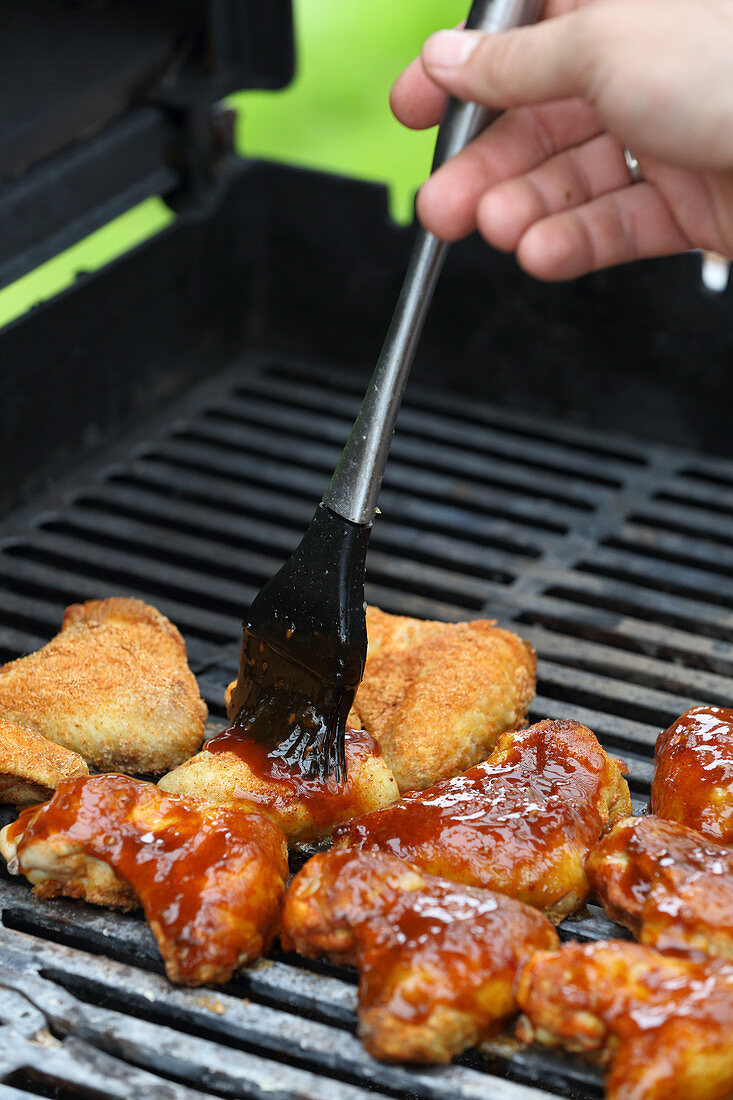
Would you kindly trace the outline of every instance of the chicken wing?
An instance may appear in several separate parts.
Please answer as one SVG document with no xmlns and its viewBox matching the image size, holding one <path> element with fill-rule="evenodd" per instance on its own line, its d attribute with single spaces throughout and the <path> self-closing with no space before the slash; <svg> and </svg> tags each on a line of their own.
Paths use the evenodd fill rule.
<svg viewBox="0 0 733 1100">
<path fill-rule="evenodd" d="M 290 769 L 281 761 L 268 755 L 258 744 L 245 738 L 241 729 L 233 727 L 208 742 L 201 752 L 161 779 L 158 785 L 164 792 L 184 795 L 261 811 L 273 818 L 292 843 L 311 840 L 328 833 L 333 825 L 390 804 L 400 796 L 397 785 L 374 740 L 362 730 L 346 730 L 347 781 L 343 785 L 330 780 L 328 786 L 315 779 L 307 779 L 297 770 Z"/>
<path fill-rule="evenodd" d="M 733 710 L 712 706 L 699 706 L 687 711 L 659 736 L 657 741 L 655 771 L 652 786 L 652 809 L 655 814 L 698 830 L 714 840 L 726 844 L 733 844 Z"/>
<path fill-rule="evenodd" d="M 709 840 L 701 833 L 653 816 L 619 821 L 590 854 L 586 863 L 588 877 L 609 917 L 625 925 L 643 942 L 664 951 L 701 953 L 733 959 L 733 851 Z"/>
<path fill-rule="evenodd" d="M 646 946 L 620 941 L 600 941 L 585 945 L 572 942 L 555 952 L 539 952 L 523 967 L 518 984 L 517 999 L 524 1014 L 517 1029 L 520 1038 L 572 1051 L 595 1052 L 611 1067 L 606 1083 L 606 1100 L 721 1100 L 733 1091 L 733 966 L 719 959 L 695 960 L 665 956 Z"/>
<path fill-rule="evenodd" d="M 0 716 L 33 729 L 49 739 L 81 755 L 90 764 L 100 769 L 116 769 L 143 774 L 160 774 L 184 760 L 201 744 L 207 712 L 187 662 L 184 642 L 176 627 L 155 609 L 136 599 L 112 598 L 68 607 L 59 634 L 40 650 L 0 667 Z"/>
<path fill-rule="evenodd" d="M 49 740 L 31 729 L 6 720 L 0 717 L 0 802 L 23 805 L 45 801 L 64 779 L 77 778 L 88 774 L 87 765 L 81 756 Z"/>
<path fill-rule="evenodd" d="M 287 894 L 283 916 L 282 946 L 313 958 L 325 954 L 333 961 L 353 964 L 359 967 L 359 1035 L 370 1055 L 388 1061 L 447 1062 L 455 1055 L 498 1031 L 517 1010 L 512 986 L 519 966 L 533 951 L 558 945 L 555 929 L 536 910 L 490 891 L 465 888 L 417 871 L 387 853 L 361 853 L 333 850 L 311 859 L 294 879 Z"/>
<path fill-rule="evenodd" d="M 453 779 L 445 780 L 422 792 L 407 793 L 395 805 L 335 829 L 336 844 L 364 850 L 383 849 L 430 872 L 463 884 L 489 888 L 545 910 L 552 919 L 559 920 L 579 906 L 589 889 L 583 863 L 588 852 L 615 817 L 631 813 L 631 804 L 622 764 L 607 755 L 591 731 L 575 721 L 543 721 L 527 729 L 503 735 L 488 760 Z"/>
<path fill-rule="evenodd" d="M 162 795 L 154 785 L 119 775 L 105 775 L 63 782 L 49 803 L 23 811 L 18 820 L 0 831 L 0 851 L 12 873 L 24 873 L 41 897 L 69 896 L 116 908 L 131 909 L 141 904 L 161 951 L 169 980 L 188 985 L 227 981 L 235 969 L 265 952 L 276 932 L 288 874 L 284 835 L 268 817 L 229 807 Z"/>
</svg>

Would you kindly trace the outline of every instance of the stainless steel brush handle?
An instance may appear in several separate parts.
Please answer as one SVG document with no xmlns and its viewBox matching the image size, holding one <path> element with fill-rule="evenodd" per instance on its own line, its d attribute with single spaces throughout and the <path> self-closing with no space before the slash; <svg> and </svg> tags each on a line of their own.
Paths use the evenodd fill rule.
<svg viewBox="0 0 733 1100">
<path fill-rule="evenodd" d="M 363 525 L 372 522 L 403 393 L 427 313 L 449 246 L 424 229 L 419 227 L 395 311 L 373 375 L 353 428 L 323 500 L 330 509 L 346 520 Z M 450 98 L 439 129 L 432 169 L 436 169 L 470 143 L 500 112 Z M 475 0 L 466 23 L 467 29 L 498 32 L 537 21 L 544 5 L 544 0 Z"/>
</svg>

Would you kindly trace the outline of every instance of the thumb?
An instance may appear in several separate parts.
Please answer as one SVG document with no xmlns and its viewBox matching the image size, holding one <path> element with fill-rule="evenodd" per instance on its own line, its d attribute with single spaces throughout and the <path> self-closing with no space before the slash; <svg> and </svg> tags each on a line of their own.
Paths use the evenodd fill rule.
<svg viewBox="0 0 733 1100">
<path fill-rule="evenodd" d="M 438 32 L 427 40 L 421 54 L 422 63 L 428 76 L 446 91 L 460 98 L 496 108 L 502 108 L 585 95 L 589 69 L 579 38 L 580 12 L 543 21 L 539 24 L 499 34 L 488 34 L 476 31 L 452 30 Z"/>
</svg>

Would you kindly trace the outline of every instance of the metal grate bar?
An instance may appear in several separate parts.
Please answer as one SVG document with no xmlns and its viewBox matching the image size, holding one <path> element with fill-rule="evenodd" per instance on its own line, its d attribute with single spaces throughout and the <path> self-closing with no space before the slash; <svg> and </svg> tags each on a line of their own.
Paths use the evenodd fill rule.
<svg viewBox="0 0 733 1100">
<path fill-rule="evenodd" d="M 217 613 L 228 634 L 233 627 L 231 607 L 247 606 L 257 590 L 257 577 L 248 583 L 232 584 L 215 577 L 203 577 L 200 571 L 177 566 L 174 561 L 164 566 L 155 558 L 141 552 L 142 546 L 133 551 L 129 546 L 119 550 L 97 544 L 93 540 L 66 535 L 58 535 L 46 531 L 28 540 L 5 548 L 5 555 L 81 571 L 85 576 L 112 577 L 133 589 L 144 584 L 151 594 L 171 598 L 196 608 L 202 606 Z"/>
<path fill-rule="evenodd" d="M 716 705 L 733 707 L 733 685 L 730 678 L 694 669 L 685 668 L 678 664 L 671 665 L 660 659 L 627 652 L 585 639 L 581 640 L 539 628 L 522 627 L 522 635 L 533 644 L 543 662 L 557 663 L 571 669 L 577 668 L 618 679 L 626 684 L 635 684 L 676 695 L 684 691 L 684 697 L 698 701 L 704 699 Z"/>
<path fill-rule="evenodd" d="M 246 546 L 262 541 L 269 543 L 269 532 L 280 538 L 285 530 L 301 533 L 313 513 L 313 502 L 254 487 L 244 490 L 231 489 L 222 494 L 220 482 L 200 480 L 194 474 L 176 478 L 175 469 L 160 482 L 146 465 L 138 468 L 138 477 L 135 483 L 121 475 L 119 482 L 110 478 L 100 491 L 82 493 L 72 499 L 75 507 L 97 513 L 142 518 L 151 516 L 175 530 L 200 532 L 207 531 L 226 544 Z M 429 508 L 424 501 L 387 491 L 381 497 L 383 519 L 375 535 L 383 539 L 392 529 L 391 512 L 399 516 L 400 529 L 447 538 L 461 546 L 504 549 L 507 553 L 539 557 L 543 547 L 557 540 L 558 534 L 543 530 L 541 535 L 527 530 L 526 525 L 492 516 L 485 518 L 456 506 L 433 503 Z"/>
<path fill-rule="evenodd" d="M 193 1063 L 185 1047 L 197 1038 L 215 1040 L 227 1053 L 233 1048 L 287 1065 L 352 1084 L 362 1082 L 392 1096 L 413 1095 L 430 1100 L 485 1097 L 486 1076 L 461 1066 L 412 1070 L 374 1062 L 351 1032 L 223 992 L 198 991 L 194 996 L 169 984 L 163 977 L 122 964 L 100 959 L 58 944 L 50 945 L 24 934 L 0 932 L 0 942 L 17 977 L 14 982 L 17 988 L 30 988 L 32 998 L 59 1034 L 82 1033 L 86 1042 L 138 1060 L 142 1051 L 150 1051 L 145 1060 L 154 1064 L 154 1053 L 163 1042 L 158 1068 L 172 1068 L 177 1057 L 199 1077 L 206 1062 Z M 535 1090 L 497 1077 L 490 1083 L 497 1100 L 533 1100 L 541 1095 Z M 46 979 L 46 989 L 23 980 L 35 971 Z M 163 1028 L 181 1033 L 179 1040 L 160 1033 Z M 130 1017 L 142 1017 L 146 1026 L 138 1028 Z M 224 1073 L 227 1059 L 216 1058 Z"/>
<path fill-rule="evenodd" d="M 414 407 L 408 395 L 400 415 L 400 436 L 452 444 L 459 440 L 463 449 L 477 454 L 510 460 L 531 469 L 552 470 L 561 475 L 577 477 L 595 484 L 619 488 L 628 472 L 628 466 L 596 455 L 575 451 L 528 436 L 522 438 L 494 429 L 489 437 L 484 427 L 447 415 L 445 409 L 438 413 Z M 269 415 L 275 399 L 278 409 L 295 409 L 299 418 L 311 411 L 317 415 L 307 421 L 317 427 L 324 410 L 324 392 L 319 384 L 310 384 L 307 377 L 289 385 L 285 395 L 282 388 L 260 377 L 236 388 L 237 397 L 222 403 L 211 403 L 204 415 L 231 419 L 235 422 L 251 423 L 253 414 Z M 330 417 L 343 417 L 348 433 L 362 396 L 355 394 L 345 397 L 330 390 L 328 408 Z M 292 423 L 293 430 L 298 433 L 298 422 L 295 418 Z"/>
<path fill-rule="evenodd" d="M 577 572 L 565 574 L 553 571 L 548 576 L 547 594 L 569 601 L 610 610 L 726 641 L 733 635 L 733 613 L 697 600 L 660 593 L 644 586 Z"/>
<path fill-rule="evenodd" d="M 426 473 L 452 477 L 476 485 L 499 485 L 516 493 L 534 498 L 545 498 L 581 510 L 592 511 L 598 502 L 598 496 L 608 490 L 536 469 L 525 469 L 507 460 L 474 455 L 458 447 L 450 447 L 428 440 L 414 441 L 399 434 L 395 438 L 391 448 L 390 471 L 393 475 L 402 468 L 419 470 L 422 479 Z M 188 427 L 181 427 L 173 433 L 175 439 L 215 446 L 224 451 L 232 449 L 239 453 L 243 447 L 247 453 L 266 458 L 275 452 L 282 459 L 304 465 L 328 478 L 337 463 L 346 435 L 341 425 L 332 447 L 305 435 L 300 439 L 294 438 L 283 417 L 273 409 L 266 425 L 259 419 L 251 425 L 231 425 L 200 420 Z M 303 442 L 308 443 L 308 452 L 304 462 Z"/>
<path fill-rule="evenodd" d="M 436 391 L 412 383 L 404 404 L 406 408 L 418 408 L 455 417 L 462 424 L 473 424 L 503 435 L 514 435 L 520 438 L 546 441 L 562 449 L 627 463 L 631 466 L 642 467 L 648 463 L 651 448 L 644 448 L 626 437 L 604 435 L 568 424 L 559 425 L 533 416 L 528 416 L 506 408 L 499 408 L 451 394 L 443 389 Z M 360 401 L 365 387 L 365 378 L 314 363 L 269 361 L 262 364 L 260 374 L 287 383 L 281 389 L 289 390 L 293 382 L 313 381 L 328 393 L 337 392 L 356 394 Z M 237 393 L 242 382 L 234 386 Z"/>
<path fill-rule="evenodd" d="M 464 464 L 473 472 L 486 469 L 483 462 L 487 457 L 502 471 L 508 462 L 520 470 L 525 469 L 544 475 L 550 473 L 579 484 L 586 481 L 593 485 L 608 488 L 619 488 L 627 471 L 617 471 L 613 464 L 566 452 L 559 454 L 557 448 L 525 439 L 521 441 L 492 433 L 490 439 L 484 429 L 457 423 L 449 418 L 411 410 L 408 400 L 400 413 L 399 432 L 392 447 L 404 449 L 404 458 L 414 453 L 414 444 L 429 443 L 439 462 L 451 457 Z M 229 422 L 238 431 L 244 426 L 257 428 L 263 424 L 308 439 L 333 443 L 343 446 L 359 405 L 358 399 L 343 400 L 330 393 L 327 411 L 324 410 L 323 393 L 319 387 L 298 389 L 299 400 L 291 387 L 285 395 L 267 386 L 262 387 L 263 399 L 257 394 L 254 385 L 245 389 L 238 387 L 245 400 L 229 399 L 226 403 L 212 404 L 203 411 L 205 424 L 226 426 Z M 460 437 L 460 449 L 455 446 L 457 433 Z"/>
<path fill-rule="evenodd" d="M 573 667 L 567 668 L 559 664 L 546 662 L 542 666 L 541 674 L 543 690 L 551 687 L 558 697 L 580 702 L 592 698 L 605 713 L 618 715 L 633 720 L 638 725 L 637 744 L 653 750 L 656 730 L 661 719 L 667 725 L 696 702 L 691 698 L 652 690 Z M 653 731 L 649 737 L 642 733 L 643 724 L 649 725 Z"/>
<path fill-rule="evenodd" d="M 733 608 L 733 580 L 727 575 L 712 573 L 692 565 L 679 565 L 627 551 L 623 554 L 615 549 L 595 547 L 592 561 L 581 560 L 577 567 L 579 571 L 650 587 L 654 589 L 687 598 L 700 599 L 725 608 Z"/>
<path fill-rule="evenodd" d="M 21 1089 L 7 1089 L 8 1095 L 27 1097 L 28 1093 L 59 1097 L 63 1100 L 77 1095 L 93 1100 L 128 1100 L 143 1096 L 148 1100 L 201 1100 L 202 1092 L 163 1080 L 159 1076 L 139 1070 L 128 1062 L 113 1058 L 88 1043 L 72 1037 L 56 1048 L 46 1041 L 39 1043 L 18 1036 L 11 1027 L 3 1031 L 4 1049 L 0 1056 L 0 1072 L 6 1080 L 25 1087 Z"/>
<path fill-rule="evenodd" d="M 620 528 L 618 535 L 604 541 L 603 545 L 642 556 L 653 562 L 666 561 L 703 570 L 709 573 L 729 577 L 733 566 L 733 551 L 719 545 L 708 544 L 696 538 L 667 533 L 640 523 L 629 523 Z"/>
<path fill-rule="evenodd" d="M 289 455 L 283 453 L 277 436 L 270 436 L 262 452 L 251 449 L 251 433 L 244 433 L 240 443 L 229 450 L 180 435 L 148 451 L 145 457 L 196 473 L 212 475 L 247 484 L 264 485 L 299 493 L 314 503 L 321 497 L 340 452 L 336 447 L 316 463 L 312 447 L 307 448 L 311 460 L 307 467 L 302 453 L 291 443 Z M 498 509 L 506 516 L 519 518 L 535 516 L 537 522 L 550 525 L 551 530 L 562 531 L 577 520 L 578 514 L 592 511 L 590 503 L 579 504 L 569 501 L 562 485 L 554 491 L 532 484 L 533 479 L 525 478 L 515 484 L 507 480 L 491 479 L 487 469 L 483 484 L 447 476 L 447 471 L 423 470 L 394 461 L 389 464 L 385 477 L 385 486 L 427 500 L 432 499 L 488 514 Z M 273 460 L 273 451 L 279 455 Z"/>
<path fill-rule="evenodd" d="M 231 639 L 233 630 L 239 628 L 239 620 L 230 615 L 214 614 L 206 608 L 195 607 L 172 598 L 150 586 L 143 570 L 138 574 L 126 569 L 127 583 L 122 583 L 114 569 L 105 570 L 100 568 L 94 579 L 90 579 L 91 562 L 89 558 L 79 561 L 79 547 L 73 546 L 57 556 L 50 552 L 35 559 L 31 553 L 27 557 L 0 555 L 0 578 L 26 586 L 30 590 L 50 591 L 56 585 L 62 607 L 79 600 L 99 598 L 101 591 L 105 595 L 137 596 L 155 604 L 186 633 L 220 642 Z M 139 586 L 134 583 L 137 575 L 141 578 Z M 186 589 L 177 589 L 183 597 Z M 31 550 L 37 549 L 28 544 Z"/>
<path fill-rule="evenodd" d="M 311 1095 L 316 1088 L 325 1100 L 363 1100 L 375 1094 L 348 1084 L 314 1076 L 306 1070 L 267 1060 L 249 1052 L 245 1054 L 193 1034 L 183 1035 L 174 1028 L 136 1019 L 132 1016 L 84 1001 L 85 981 L 67 983 L 81 990 L 81 997 L 76 997 L 65 988 L 69 976 L 65 975 L 63 983 L 38 975 L 30 960 L 34 940 L 26 936 L 14 936 L 7 955 L 14 969 L 0 968 L 0 978 L 7 988 L 21 991 L 23 996 L 41 1011 L 56 1036 L 83 1035 L 85 1044 L 123 1061 L 120 1068 L 132 1064 L 157 1074 L 147 1080 L 143 1074 L 138 1079 L 140 1088 L 155 1087 L 157 1095 L 165 1096 L 167 1087 L 159 1081 L 158 1075 L 189 1084 L 194 1088 L 175 1088 L 168 1094 L 172 1097 L 214 1093 L 223 1097 L 252 1096 L 280 1100 Z M 200 997 L 201 1006 L 216 1016 L 221 1006 L 215 995 L 203 993 Z M 49 966 L 46 975 L 54 973 Z"/>
<path fill-rule="evenodd" d="M 293 551 L 298 536 L 294 531 L 263 522 L 253 531 L 251 522 L 197 506 L 187 507 L 185 520 L 180 515 L 181 509 L 169 501 L 170 513 L 163 515 L 161 510 L 139 508 L 137 517 L 129 507 L 123 517 L 102 504 L 95 506 L 88 498 L 83 505 L 39 522 L 39 529 L 86 537 L 91 541 L 109 542 L 119 547 L 131 543 L 162 560 L 168 559 L 206 571 L 208 567 L 216 575 L 241 577 L 243 572 L 242 551 L 247 551 L 245 567 L 253 576 L 269 577 L 281 561 Z M 484 547 L 429 532 L 419 532 L 400 523 L 392 523 L 385 516 L 374 535 L 373 544 L 375 561 L 387 560 L 381 551 L 398 554 L 418 565 L 425 563 L 454 575 L 457 569 L 471 576 L 492 578 L 521 567 L 527 555 L 491 547 Z M 195 514 L 200 529 L 212 537 L 190 534 Z"/>
<path fill-rule="evenodd" d="M 544 596 L 536 597 L 529 611 L 519 605 L 519 601 L 511 601 L 512 592 L 501 593 L 506 615 L 512 615 L 516 623 L 538 624 L 562 634 L 599 641 L 632 653 L 637 653 L 677 662 L 690 669 L 700 669 L 726 676 L 733 675 L 733 647 L 718 640 L 714 640 L 673 627 L 645 620 L 639 612 L 636 616 L 608 610 L 604 606 L 594 607 L 591 602 L 581 604 Z"/>
<path fill-rule="evenodd" d="M 669 494 L 659 494 L 631 516 L 634 520 L 666 530 L 686 535 L 694 539 L 708 540 L 728 547 L 733 546 L 733 517 L 726 515 L 724 509 L 704 506 L 694 506 L 690 503 L 680 502 Z"/>
</svg>

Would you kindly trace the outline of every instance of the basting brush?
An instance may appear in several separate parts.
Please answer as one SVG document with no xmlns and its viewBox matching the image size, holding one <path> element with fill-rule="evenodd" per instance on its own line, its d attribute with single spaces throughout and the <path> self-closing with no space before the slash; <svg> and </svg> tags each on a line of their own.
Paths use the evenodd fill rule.
<svg viewBox="0 0 733 1100">
<path fill-rule="evenodd" d="M 364 595 L 366 552 L 388 454 L 403 393 L 433 292 L 449 246 L 419 227 L 398 302 L 369 387 L 330 484 L 297 550 L 255 598 L 244 626 L 238 678 L 229 709 L 244 736 L 266 746 L 268 753 L 312 781 L 346 780 L 345 739 L 346 720 L 363 674 L 367 647 Z M 498 115 L 478 105 L 449 99 L 438 134 L 432 172 L 461 150 Z M 495 33 L 537 20 L 544 0 L 475 0 L 465 27 Z"/>
</svg>

